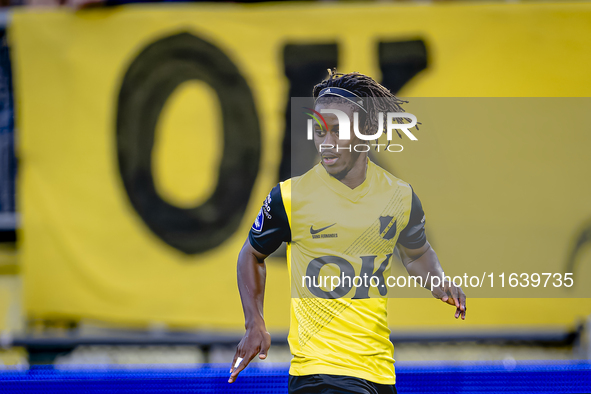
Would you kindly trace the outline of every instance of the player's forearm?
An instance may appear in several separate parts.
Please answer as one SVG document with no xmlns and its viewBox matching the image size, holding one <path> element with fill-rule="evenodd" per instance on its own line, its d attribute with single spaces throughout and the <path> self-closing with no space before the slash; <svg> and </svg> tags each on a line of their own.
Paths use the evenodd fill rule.
<svg viewBox="0 0 591 394">
<path fill-rule="evenodd" d="M 408 273 L 412 276 L 418 276 L 422 278 L 422 283 L 425 288 L 430 289 L 431 285 L 430 280 L 435 276 L 441 277 L 443 274 L 443 270 L 435 252 L 429 245 L 427 249 L 421 256 L 412 259 L 408 258 L 404 263 Z"/>
<path fill-rule="evenodd" d="M 245 318 L 245 325 L 247 329 L 257 326 L 264 326 L 263 310 L 266 274 L 264 259 L 254 253 L 248 241 L 239 254 L 237 266 L 237 280 Z"/>
</svg>

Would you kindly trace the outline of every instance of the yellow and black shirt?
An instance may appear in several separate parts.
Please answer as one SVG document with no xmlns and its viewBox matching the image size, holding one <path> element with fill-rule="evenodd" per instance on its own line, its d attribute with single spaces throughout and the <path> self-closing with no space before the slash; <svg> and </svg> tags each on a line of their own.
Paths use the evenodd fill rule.
<svg viewBox="0 0 591 394">
<path fill-rule="evenodd" d="M 292 283 L 291 316 L 289 342 L 293 357 L 290 370 L 291 375 L 329 374 L 351 376 L 382 384 L 395 384 L 393 346 L 389 339 L 390 331 L 387 325 L 387 301 L 383 287 L 384 277 L 391 265 L 393 251 L 397 243 L 413 250 L 425 245 L 424 214 L 420 201 L 409 185 L 368 160 L 366 180 L 353 190 L 328 174 L 320 163 L 303 175 L 288 180 L 275 186 L 266 199 L 249 234 L 250 243 L 259 252 L 267 255 L 275 251 L 282 242 L 287 242 L 287 260 Z M 331 275 L 376 276 L 377 287 L 357 287 L 349 282 L 335 288 L 324 286 L 320 288 L 310 284 L 310 276 Z"/>
</svg>

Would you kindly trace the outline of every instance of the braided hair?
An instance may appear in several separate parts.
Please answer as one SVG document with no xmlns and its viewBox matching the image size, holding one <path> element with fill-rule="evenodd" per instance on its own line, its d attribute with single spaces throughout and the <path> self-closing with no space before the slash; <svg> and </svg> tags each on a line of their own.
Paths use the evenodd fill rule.
<svg viewBox="0 0 591 394">
<path fill-rule="evenodd" d="M 361 73 L 355 72 L 345 74 L 339 73 L 334 69 L 328 69 L 329 77 L 313 87 L 313 98 L 319 102 L 325 102 L 350 104 L 353 109 L 353 106 L 348 100 L 334 97 L 323 97 L 318 99 L 321 90 L 328 87 L 338 87 L 349 91 L 360 97 L 367 97 L 365 108 L 368 114 L 360 113 L 360 123 L 361 133 L 366 134 L 373 134 L 377 130 L 379 123 L 378 113 L 383 113 L 384 118 L 384 124 L 386 124 L 386 116 L 387 112 L 405 112 L 401 105 L 408 102 L 400 99 L 383 86 L 370 77 Z M 401 124 L 411 119 L 396 118 L 396 121 Z M 400 132 L 396 129 L 398 136 L 402 138 Z"/>
</svg>

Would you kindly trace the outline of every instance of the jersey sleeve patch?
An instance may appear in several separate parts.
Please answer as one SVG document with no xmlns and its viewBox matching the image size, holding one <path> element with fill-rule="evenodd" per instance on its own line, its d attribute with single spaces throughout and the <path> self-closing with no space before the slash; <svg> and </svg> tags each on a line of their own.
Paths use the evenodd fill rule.
<svg viewBox="0 0 591 394">
<path fill-rule="evenodd" d="M 256 217 L 252 227 L 252 230 L 258 233 L 262 232 L 264 220 L 263 208 L 261 208 L 261 209 Z"/>
<path fill-rule="evenodd" d="M 291 242 L 291 231 L 282 198 L 280 185 L 276 185 L 265 199 L 249 233 L 249 240 L 254 249 L 263 254 L 268 255 L 272 253 L 280 246 L 282 242 Z"/>
</svg>

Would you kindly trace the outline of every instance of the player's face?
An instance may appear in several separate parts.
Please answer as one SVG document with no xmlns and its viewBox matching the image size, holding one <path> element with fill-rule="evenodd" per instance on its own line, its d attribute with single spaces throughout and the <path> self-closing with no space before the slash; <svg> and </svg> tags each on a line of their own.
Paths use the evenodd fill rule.
<svg viewBox="0 0 591 394">
<path fill-rule="evenodd" d="M 355 165 L 364 164 L 366 153 L 354 152 L 353 145 L 364 143 L 356 137 L 353 131 L 353 111 L 352 107 L 347 105 L 334 103 L 328 103 L 326 104 L 317 104 L 315 108 L 319 113 L 323 109 L 337 109 L 346 113 L 350 120 L 351 129 L 350 131 L 351 139 L 347 140 L 343 140 L 339 139 L 339 124 L 337 116 L 333 114 L 322 114 L 329 130 L 326 130 L 316 123 L 314 125 L 314 142 L 316 147 L 316 151 L 320 153 L 322 163 L 329 174 L 339 179 L 345 176 Z"/>
</svg>

